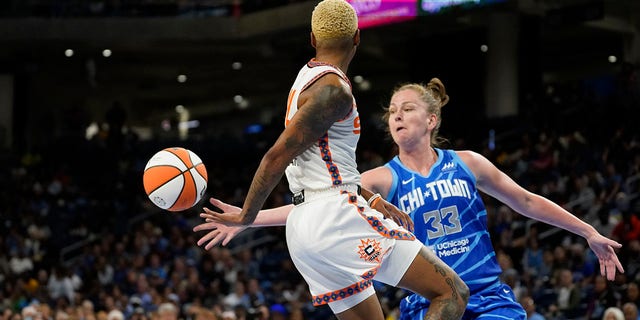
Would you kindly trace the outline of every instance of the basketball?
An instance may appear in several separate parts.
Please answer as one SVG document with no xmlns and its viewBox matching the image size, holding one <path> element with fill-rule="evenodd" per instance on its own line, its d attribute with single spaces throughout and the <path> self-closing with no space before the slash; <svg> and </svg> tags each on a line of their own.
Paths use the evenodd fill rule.
<svg viewBox="0 0 640 320">
<path fill-rule="evenodd" d="M 143 183 L 145 191 L 151 201 L 157 206 L 162 209 L 170 211 L 182 211 L 191 208 L 201 200 L 207 188 L 208 178 L 205 166 L 200 158 L 193 152 L 187 149 L 179 147 L 172 147 L 163 149 L 152 156 L 145 166 L 143 177 Z"/>
</svg>

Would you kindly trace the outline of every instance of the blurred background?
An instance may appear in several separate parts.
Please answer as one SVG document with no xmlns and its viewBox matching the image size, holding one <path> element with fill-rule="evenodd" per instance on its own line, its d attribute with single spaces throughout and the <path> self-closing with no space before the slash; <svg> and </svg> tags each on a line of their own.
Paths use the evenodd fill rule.
<svg viewBox="0 0 640 320">
<path fill-rule="evenodd" d="M 305 286 L 288 257 L 282 227 L 245 231 L 228 246 L 206 251 L 195 244 L 200 235 L 191 232 L 204 201 L 189 211 L 173 214 L 160 211 L 149 202 L 142 187 L 142 169 L 152 154 L 168 146 L 184 146 L 200 155 L 210 176 L 207 194 L 240 206 L 260 158 L 282 130 L 287 93 L 298 69 L 314 55 L 309 39 L 309 18 L 316 1 L 288 0 L 5 0 L 0 2 L 0 179 L 0 307 L 4 318 L 99 319 L 168 317 L 214 319 L 332 319 L 328 308 L 312 308 Z M 596 260 L 582 239 L 524 218 L 493 199 L 486 199 L 492 237 L 505 271 L 504 276 L 521 299 L 531 298 L 537 311 L 549 319 L 601 319 L 605 308 L 639 305 L 640 225 L 638 204 L 640 91 L 637 68 L 640 61 L 640 2 L 632 0 L 528 0 L 420 1 L 352 0 L 359 15 L 362 43 L 348 71 L 364 127 L 357 156 L 361 172 L 385 162 L 395 154 L 380 117 L 394 86 L 407 82 L 427 82 L 435 76 L 442 80 L 451 99 L 443 112 L 441 135 L 449 140 L 449 147 L 479 151 L 526 188 L 546 196 L 626 246 L 619 253 L 627 271 L 614 282 L 601 281 Z M 395 318 L 402 292 L 379 285 L 378 290 L 389 318 Z M 268 199 L 267 207 L 291 203 L 285 180 Z M 570 303 L 565 299 L 567 290 L 579 291 L 579 298 Z M 568 271 L 569 282 L 559 280 Z"/>
</svg>

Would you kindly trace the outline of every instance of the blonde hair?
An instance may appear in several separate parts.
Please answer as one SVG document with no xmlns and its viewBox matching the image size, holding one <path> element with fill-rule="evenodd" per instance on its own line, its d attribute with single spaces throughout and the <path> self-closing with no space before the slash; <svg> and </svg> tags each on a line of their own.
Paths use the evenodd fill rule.
<svg viewBox="0 0 640 320">
<path fill-rule="evenodd" d="M 607 320 L 609 315 L 612 315 L 615 319 L 616 320 L 624 320 L 624 314 L 621 309 L 620 309 L 616 307 L 609 307 L 604 311 L 602 319 L 605 320 Z"/>
<path fill-rule="evenodd" d="M 125 318 L 123 312 L 117 309 L 113 309 L 108 313 L 107 318 L 109 320 L 124 320 Z"/>
<path fill-rule="evenodd" d="M 311 29 L 317 40 L 353 37 L 357 30 L 357 26 L 358 22 L 356 13 L 353 7 L 344 0 L 323 0 L 317 4 L 312 13 L 311 22 Z"/>
<path fill-rule="evenodd" d="M 432 131 L 431 136 L 431 144 L 436 147 L 446 142 L 446 139 L 439 137 L 438 132 L 441 125 L 441 108 L 445 106 L 449 101 L 449 97 L 446 93 L 446 89 L 440 79 L 436 78 L 432 78 L 426 85 L 419 83 L 414 83 L 402 84 L 396 87 L 392 92 L 393 95 L 400 91 L 407 90 L 411 90 L 417 93 L 421 101 L 423 101 L 427 106 L 427 113 L 436 115 L 437 121 L 436 125 Z M 383 118 L 386 123 L 389 119 L 389 110 L 387 108 Z"/>
</svg>

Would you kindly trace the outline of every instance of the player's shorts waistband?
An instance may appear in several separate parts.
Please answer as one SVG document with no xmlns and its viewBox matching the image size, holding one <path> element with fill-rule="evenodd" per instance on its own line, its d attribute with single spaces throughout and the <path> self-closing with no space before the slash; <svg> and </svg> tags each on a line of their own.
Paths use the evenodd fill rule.
<svg viewBox="0 0 640 320">
<path fill-rule="evenodd" d="M 329 195 L 334 194 L 341 191 L 345 191 L 361 195 L 361 186 L 356 184 L 343 184 L 324 189 L 314 190 L 302 190 L 293 194 L 292 201 L 294 205 L 298 205 L 303 203 L 306 201 L 310 201 L 322 197 Z"/>
</svg>

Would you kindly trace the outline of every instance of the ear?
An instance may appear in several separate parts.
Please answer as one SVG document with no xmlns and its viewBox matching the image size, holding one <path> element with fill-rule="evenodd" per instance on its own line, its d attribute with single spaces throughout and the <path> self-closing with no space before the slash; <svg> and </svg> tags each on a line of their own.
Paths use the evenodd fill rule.
<svg viewBox="0 0 640 320">
<path fill-rule="evenodd" d="M 354 46 L 358 46 L 360 42 L 360 31 L 361 30 L 357 29 L 355 35 L 354 33 L 353 42 Z"/>
<path fill-rule="evenodd" d="M 432 113 L 428 115 L 428 126 L 430 130 L 433 130 L 436 126 L 438 122 L 438 117 L 434 114 Z"/>
<path fill-rule="evenodd" d="M 310 35 L 311 46 L 314 48 L 316 48 L 316 40 L 315 36 L 313 32 L 311 32 Z"/>
</svg>

